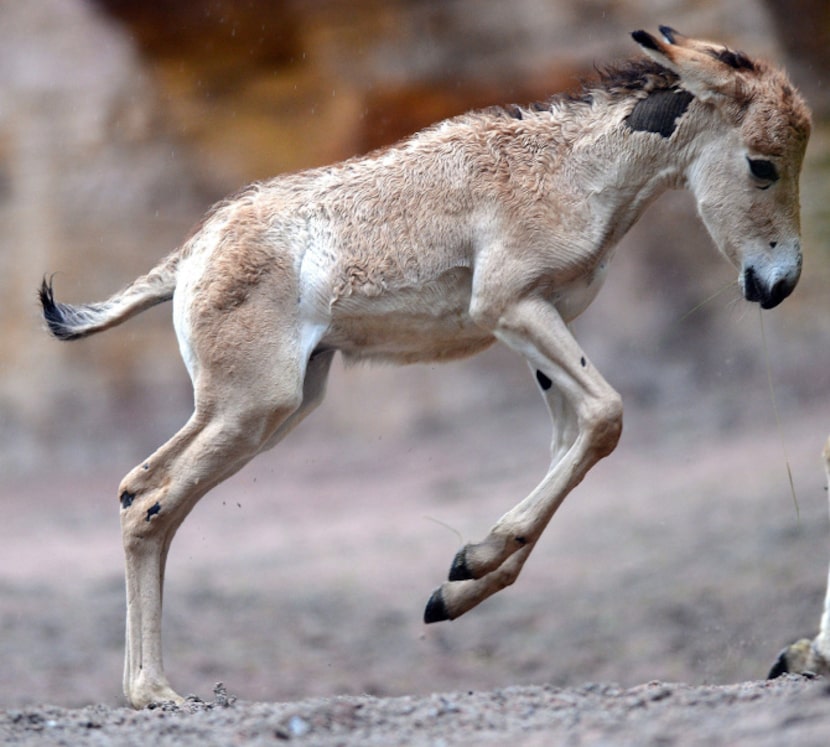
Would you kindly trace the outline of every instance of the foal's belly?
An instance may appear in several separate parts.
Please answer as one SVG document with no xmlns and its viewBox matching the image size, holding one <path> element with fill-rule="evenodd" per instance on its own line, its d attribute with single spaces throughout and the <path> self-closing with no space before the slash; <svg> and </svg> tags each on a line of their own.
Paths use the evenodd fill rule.
<svg viewBox="0 0 830 747">
<path fill-rule="evenodd" d="M 405 287 L 378 294 L 366 295 L 358 291 L 338 299 L 331 307 L 332 318 L 330 329 L 322 341 L 323 346 L 338 348 L 349 359 L 377 359 L 400 363 L 439 361 L 469 356 L 486 348 L 495 341 L 493 335 L 473 322 L 469 314 L 471 294 L 471 271 L 466 268 L 454 268 L 437 279 L 415 287 Z"/>
<path fill-rule="evenodd" d="M 348 359 L 377 359 L 400 363 L 424 362 L 454 359 L 472 355 L 490 346 L 496 340 L 492 333 L 474 323 L 469 314 L 473 273 L 466 267 L 455 267 L 433 280 L 416 286 L 401 287 L 383 292 L 362 293 L 359 288 L 336 300 L 331 307 L 331 325 L 320 344 L 341 350 Z M 562 287 L 552 294 L 550 300 L 565 320 L 569 321 L 581 314 L 594 298 L 604 282 L 609 258 L 605 258 L 594 270 Z"/>
</svg>

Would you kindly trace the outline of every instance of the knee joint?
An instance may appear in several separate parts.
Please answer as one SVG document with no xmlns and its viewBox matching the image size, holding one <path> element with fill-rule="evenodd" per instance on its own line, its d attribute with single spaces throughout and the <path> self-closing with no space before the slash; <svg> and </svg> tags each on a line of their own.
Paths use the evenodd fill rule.
<svg viewBox="0 0 830 747">
<path fill-rule="evenodd" d="M 589 434 L 592 447 L 600 458 L 606 456 L 612 452 L 616 446 L 622 433 L 623 413 L 623 407 L 621 397 L 615 392 L 593 401 L 583 414 L 582 418 L 585 429 Z"/>
<path fill-rule="evenodd" d="M 120 507 L 122 534 L 125 544 L 131 541 L 142 539 L 156 532 L 160 523 L 165 523 L 164 509 L 163 490 L 150 489 L 140 473 L 146 469 L 142 466 L 135 469 L 121 483 L 118 496 Z"/>
</svg>

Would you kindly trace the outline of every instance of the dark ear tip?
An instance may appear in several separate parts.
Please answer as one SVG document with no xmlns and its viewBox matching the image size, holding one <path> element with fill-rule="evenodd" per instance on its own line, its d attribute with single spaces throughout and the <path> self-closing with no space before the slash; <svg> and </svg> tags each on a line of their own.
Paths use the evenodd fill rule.
<svg viewBox="0 0 830 747">
<path fill-rule="evenodd" d="M 671 27 L 664 25 L 659 25 L 659 30 L 668 43 L 674 44 L 676 41 L 676 37 L 680 36 L 680 33 Z"/>
<path fill-rule="evenodd" d="M 649 33 L 643 30 L 633 31 L 631 35 L 634 40 L 643 47 L 657 51 L 659 51 L 659 45 L 656 39 Z"/>
</svg>

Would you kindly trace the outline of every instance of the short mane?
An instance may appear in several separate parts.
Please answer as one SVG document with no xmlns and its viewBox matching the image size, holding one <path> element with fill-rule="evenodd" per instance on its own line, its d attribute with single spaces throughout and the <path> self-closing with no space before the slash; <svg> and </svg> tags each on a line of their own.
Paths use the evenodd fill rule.
<svg viewBox="0 0 830 747">
<path fill-rule="evenodd" d="M 641 91 L 649 93 L 655 90 L 664 90 L 676 87 L 680 79 L 676 74 L 652 59 L 644 57 L 627 60 L 601 68 L 597 68 L 597 77 L 582 82 L 583 90 L 588 92 L 595 91 L 603 91 L 615 98 L 627 96 L 634 92 Z"/>
<path fill-rule="evenodd" d="M 623 99 L 641 92 L 646 94 L 656 90 L 672 89 L 678 85 L 679 77 L 673 72 L 647 57 L 639 57 L 604 66 L 595 68 L 595 75 L 580 80 L 577 90 L 555 93 L 546 102 L 523 105 L 513 104 L 492 106 L 482 110 L 485 114 L 505 116 L 517 119 L 575 104 L 591 104 L 596 96 L 601 93 L 613 100 Z"/>
</svg>

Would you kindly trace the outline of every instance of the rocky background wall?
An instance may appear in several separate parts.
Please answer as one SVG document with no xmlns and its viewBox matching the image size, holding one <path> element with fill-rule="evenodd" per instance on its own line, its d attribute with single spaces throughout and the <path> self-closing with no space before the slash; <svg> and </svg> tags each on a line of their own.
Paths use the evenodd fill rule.
<svg viewBox="0 0 830 747">
<path fill-rule="evenodd" d="M 803 182 L 805 273 L 795 297 L 764 319 L 769 352 L 765 359 L 757 312 L 739 302 L 735 288 L 702 303 L 732 280 L 734 273 L 717 254 L 697 220 L 688 195 L 667 195 L 656 204 L 619 249 L 611 279 L 593 308 L 577 324 L 578 336 L 631 407 L 654 408 L 692 426 L 704 410 L 719 430 L 739 426 L 754 406 L 768 409 L 767 365 L 782 408 L 828 401 L 830 339 L 828 157 L 825 118 L 830 111 L 830 7 L 825 1 L 745 0 L 436 0 L 430 1 L 232 0 L 40 0 L 0 3 L 0 476 L 44 467 L 86 469 L 104 461 L 121 460 L 125 471 L 176 430 L 190 412 L 190 387 L 175 345 L 168 305 L 103 336 L 65 346 L 42 333 L 34 292 L 44 274 L 53 274 L 58 296 L 67 301 L 101 300 L 172 250 L 211 202 L 250 180 L 338 160 L 388 143 L 445 116 L 490 103 L 537 100 L 571 86 L 596 64 L 636 52 L 628 31 L 667 22 L 689 34 L 716 38 L 787 65 L 818 113 Z M 335 370 L 326 404 L 314 417 L 345 443 L 375 429 L 421 434 L 449 419 L 486 417 L 537 397 L 522 362 L 498 348 L 473 361 L 433 368 Z M 698 409 L 695 397 L 712 398 L 713 407 Z"/>
</svg>

